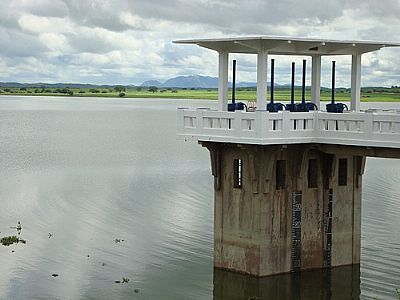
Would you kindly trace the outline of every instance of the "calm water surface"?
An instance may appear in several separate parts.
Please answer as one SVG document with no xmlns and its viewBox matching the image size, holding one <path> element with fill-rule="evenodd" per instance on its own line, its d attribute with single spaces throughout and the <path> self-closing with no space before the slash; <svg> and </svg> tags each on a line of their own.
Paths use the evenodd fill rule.
<svg viewBox="0 0 400 300">
<path fill-rule="evenodd" d="M 329 273 L 319 271 L 257 279 L 219 271 L 213 272 L 213 192 L 208 151 L 197 144 L 176 140 L 176 107 L 181 106 L 214 106 L 215 102 L 178 100 L 12 97 L 0 97 L 0 237 L 17 234 L 11 227 L 21 220 L 23 228 L 20 236 L 28 242 L 7 247 L 0 245 L 0 299 L 222 299 L 310 299 L 397 299 L 395 289 L 400 287 L 400 160 L 368 159 L 364 179 L 362 222 L 362 251 L 361 268 L 338 268 Z M 368 108 L 393 107 L 400 108 L 399 104 L 368 104 Z M 131 280 L 127 283 L 114 283 L 124 277 Z"/>
</svg>

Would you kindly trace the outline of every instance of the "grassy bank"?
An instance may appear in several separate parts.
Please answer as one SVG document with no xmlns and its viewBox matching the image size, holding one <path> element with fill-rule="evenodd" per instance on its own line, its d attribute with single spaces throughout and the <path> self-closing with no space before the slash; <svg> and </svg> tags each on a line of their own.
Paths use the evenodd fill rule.
<svg viewBox="0 0 400 300">
<path fill-rule="evenodd" d="M 110 88 L 100 88 L 96 89 L 82 88 L 51 89 L 43 88 L 0 88 L 0 95 L 39 96 L 58 96 L 81 97 L 113 97 L 136 98 L 167 98 L 190 99 L 202 99 L 217 100 L 217 89 L 170 89 L 128 88 L 124 90 L 117 90 Z M 366 102 L 400 102 L 400 88 L 362 88 L 361 101 Z M 241 88 L 236 91 L 237 100 L 250 101 L 256 99 L 256 88 Z M 288 101 L 290 98 L 290 89 L 277 86 L 275 94 L 276 101 Z M 338 89 L 336 92 L 336 101 L 350 101 L 350 89 Z M 329 101 L 331 96 L 330 89 L 321 89 L 321 101 Z M 296 91 L 296 99 L 298 102 L 301 98 L 301 91 L 299 87 Z M 311 97 L 309 88 L 306 92 L 306 98 L 308 101 Z"/>
</svg>

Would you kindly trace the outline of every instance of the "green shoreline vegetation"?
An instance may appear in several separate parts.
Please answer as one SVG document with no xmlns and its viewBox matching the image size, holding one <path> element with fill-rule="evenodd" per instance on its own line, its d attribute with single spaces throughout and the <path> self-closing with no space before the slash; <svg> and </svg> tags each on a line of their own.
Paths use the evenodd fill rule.
<svg viewBox="0 0 400 300">
<path fill-rule="evenodd" d="M 148 87 L 132 87 L 116 86 L 112 88 L 105 88 L 101 87 L 95 88 L 50 88 L 43 86 L 39 87 L 6 87 L 0 87 L 0 95 L 37 96 L 56 96 L 79 97 L 108 97 L 141 98 L 163 98 L 186 99 L 197 99 L 216 100 L 219 96 L 216 88 L 205 89 L 195 88 L 158 88 L 154 86 Z M 366 87 L 361 89 L 361 102 L 400 102 L 400 86 L 392 86 L 391 88 L 379 87 Z M 256 87 L 236 88 L 236 99 L 239 101 L 256 101 Z M 290 87 L 280 87 L 275 87 L 275 92 L 274 99 L 277 101 L 290 101 Z M 337 88 L 335 94 L 336 101 L 350 101 L 350 89 L 344 88 Z M 321 88 L 321 101 L 330 101 L 331 95 L 331 90 L 327 88 Z M 295 97 L 296 101 L 300 101 L 301 97 L 301 87 L 296 87 Z M 306 91 L 306 99 L 309 100 L 311 96 L 309 87 Z"/>
</svg>

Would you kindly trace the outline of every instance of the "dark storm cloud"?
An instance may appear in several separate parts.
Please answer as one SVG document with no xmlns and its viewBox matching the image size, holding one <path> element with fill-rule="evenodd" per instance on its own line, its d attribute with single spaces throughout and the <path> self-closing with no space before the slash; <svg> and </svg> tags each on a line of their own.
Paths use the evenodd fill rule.
<svg viewBox="0 0 400 300">
<path fill-rule="evenodd" d="M 85 1 L 77 0 L 66 0 L 60 1 L 40 0 L 38 5 L 34 5 L 35 1 L 21 1 L 30 4 L 24 6 L 24 11 L 41 16 L 64 16 L 68 15 L 71 20 L 78 24 L 90 27 L 99 27 L 114 31 L 124 31 L 131 27 L 120 19 L 120 13 L 127 12 L 145 19 L 160 20 L 183 23 L 197 23 L 215 27 L 224 32 L 234 30 L 239 33 L 247 34 L 260 31 L 272 24 L 285 24 L 305 19 L 310 20 L 328 21 L 341 15 L 343 9 L 350 6 L 347 2 L 342 0 L 332 1 L 325 1 L 322 6 L 320 0 L 297 1 L 290 0 L 272 1 L 253 0 L 247 1 L 236 1 L 195 0 L 191 1 L 175 0 L 138 0 L 130 1 L 126 0 L 114 1 L 90 0 Z"/>
<path fill-rule="evenodd" d="M 48 49 L 44 45 L 34 37 L 15 30 L 5 30 L 4 28 L 0 28 L 0 42 L 1 46 L 0 55 L 10 58 L 21 57 L 27 57 L 39 55 Z"/>
<path fill-rule="evenodd" d="M 74 22 L 78 24 L 83 25 L 90 27 L 98 27 L 107 29 L 113 31 L 121 31 L 125 30 L 130 27 L 125 24 L 121 23 L 119 16 L 120 13 L 126 11 L 127 7 L 126 6 L 125 1 L 102 1 L 90 0 L 88 1 L 64 0 L 65 5 L 67 6 L 70 12 L 69 16 Z"/>
<path fill-rule="evenodd" d="M 138 15 L 181 22 L 194 22 L 217 26 L 225 31 L 233 27 L 238 28 L 237 24 L 283 24 L 297 20 L 317 18 L 321 20 L 329 20 L 341 15 L 343 9 L 346 5 L 346 1 L 325 1 L 323 6 L 320 0 L 298 1 L 289 0 L 271 1 L 254 0 L 246 1 L 207 1 L 197 0 L 193 1 L 173 0 L 166 1 L 160 0 L 152 1 L 133 1 L 130 5 L 132 12 Z"/>
<path fill-rule="evenodd" d="M 69 15 L 69 11 L 67 6 L 65 2 L 61 0 L 22 0 L 20 1 L 10 1 L 13 3 L 10 7 L 18 11 L 22 8 L 24 12 L 28 12 L 35 15 L 39 16 L 50 17 L 65 17 Z"/>
<path fill-rule="evenodd" d="M 72 47 L 78 52 L 102 53 L 106 53 L 110 51 L 114 50 L 116 45 L 110 44 L 106 39 L 102 38 L 97 35 L 89 34 L 87 32 L 83 33 L 82 32 L 78 33 L 68 34 L 67 37 L 69 44 Z"/>
</svg>

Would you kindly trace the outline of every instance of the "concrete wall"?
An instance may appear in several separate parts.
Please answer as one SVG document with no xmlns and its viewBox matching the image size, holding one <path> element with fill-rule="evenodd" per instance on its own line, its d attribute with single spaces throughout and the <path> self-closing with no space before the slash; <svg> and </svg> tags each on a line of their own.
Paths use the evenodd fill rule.
<svg viewBox="0 0 400 300">
<path fill-rule="evenodd" d="M 358 264 L 360 259 L 361 213 L 361 179 L 365 158 L 343 153 L 341 146 L 331 147 L 329 154 L 321 150 L 321 146 L 312 144 L 279 146 L 263 146 L 215 143 L 202 143 L 210 150 L 211 156 L 212 170 L 215 180 L 214 267 L 261 276 L 325 267 L 354 264 Z M 276 186 L 276 168 L 277 160 L 285 161 L 285 185 L 282 189 Z M 234 188 L 234 159 L 242 159 L 242 188 Z M 308 170 L 310 158 L 317 161 L 317 187 L 309 187 Z M 339 185 L 339 159 L 347 159 L 347 172 L 346 185 Z M 328 204 L 331 197 L 332 205 Z"/>
</svg>

